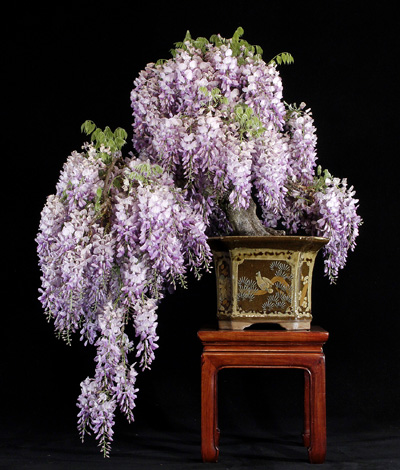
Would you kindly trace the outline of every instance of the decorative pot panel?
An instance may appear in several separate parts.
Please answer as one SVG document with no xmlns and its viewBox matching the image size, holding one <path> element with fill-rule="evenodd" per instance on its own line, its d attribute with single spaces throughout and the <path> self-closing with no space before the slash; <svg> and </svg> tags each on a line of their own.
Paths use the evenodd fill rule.
<svg viewBox="0 0 400 470">
<path fill-rule="evenodd" d="M 309 329 L 311 324 L 311 299 L 312 275 L 315 259 L 319 249 L 327 243 L 327 239 L 319 237 L 280 236 L 262 237 L 232 237 L 212 237 L 208 241 L 213 252 L 217 281 L 217 313 L 220 329 L 242 329 L 254 323 L 276 323 L 288 329 Z"/>
</svg>

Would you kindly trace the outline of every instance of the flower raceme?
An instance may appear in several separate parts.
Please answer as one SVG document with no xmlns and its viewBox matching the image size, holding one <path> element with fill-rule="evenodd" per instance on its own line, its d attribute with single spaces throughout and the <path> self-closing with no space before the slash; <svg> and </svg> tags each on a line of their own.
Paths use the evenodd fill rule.
<svg viewBox="0 0 400 470">
<path fill-rule="evenodd" d="M 188 270 L 194 270 L 197 274 L 208 265 L 210 258 L 203 220 L 187 202 L 168 176 L 152 170 L 152 166 L 132 158 L 122 161 L 119 154 L 112 155 L 109 165 L 104 163 L 91 144 L 84 153 L 74 152 L 68 159 L 61 173 L 55 195 L 49 196 L 41 215 L 37 244 L 42 283 L 40 300 L 49 318 L 54 321 L 56 332 L 70 344 L 73 333 L 80 332 L 81 340 L 97 349 L 95 375 L 81 383 L 81 394 L 78 400 L 79 414 L 78 428 L 82 437 L 88 432 L 93 431 L 105 455 L 109 455 L 113 432 L 115 410 L 119 408 L 131 422 L 137 391 L 136 384 L 137 366 L 141 369 L 150 368 L 157 345 L 157 306 L 166 289 L 175 288 L 176 284 L 183 283 Z M 98 202 L 98 194 L 112 178 L 120 183 L 110 186 L 108 195 Z M 126 327 L 129 322 L 133 324 L 136 340 L 128 338 Z M 129 362 L 130 352 L 137 356 L 138 366 Z M 103 211 L 103 205 L 112 207 L 110 211 Z"/>
<path fill-rule="evenodd" d="M 326 273 L 333 283 L 346 262 L 348 251 L 354 248 L 361 219 L 357 213 L 358 205 L 353 188 L 347 190 L 347 182 L 336 179 L 322 186 L 317 173 L 316 130 L 311 111 L 302 103 L 299 107 L 283 102 L 283 87 L 276 63 L 290 62 L 291 55 L 283 54 L 268 63 L 262 60 L 259 49 L 240 39 L 243 32 L 240 27 L 230 40 L 215 35 L 208 42 L 205 38 L 192 39 L 189 34 L 173 53 L 172 59 L 147 65 L 135 81 L 131 96 L 131 105 L 133 113 L 133 144 L 135 149 L 172 174 L 176 185 L 184 189 L 186 199 L 202 211 L 208 234 L 229 234 L 232 229 L 224 205 L 247 209 L 252 198 L 256 199 L 264 226 L 272 228 L 282 226 L 291 233 L 304 233 L 331 238 L 324 251 Z"/>
</svg>

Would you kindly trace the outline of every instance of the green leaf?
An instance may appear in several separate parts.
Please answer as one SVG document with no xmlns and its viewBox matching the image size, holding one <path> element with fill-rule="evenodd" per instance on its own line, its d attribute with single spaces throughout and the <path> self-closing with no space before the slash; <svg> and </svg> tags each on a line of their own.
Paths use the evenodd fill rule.
<svg viewBox="0 0 400 470">
<path fill-rule="evenodd" d="M 255 46 L 256 49 L 256 53 L 260 56 L 264 55 L 263 54 L 263 49 L 258 45 Z"/>
<path fill-rule="evenodd" d="M 239 56 L 241 52 L 240 46 L 239 43 L 236 43 L 232 42 L 231 45 L 232 55 L 235 57 Z"/>
<path fill-rule="evenodd" d="M 91 134 L 96 128 L 96 126 L 93 121 L 89 120 L 87 120 L 82 124 L 81 128 L 81 132 L 83 132 L 87 135 Z"/>
<path fill-rule="evenodd" d="M 118 148 L 114 140 L 112 139 L 108 140 L 105 140 L 103 145 L 107 148 L 110 149 L 111 152 L 114 152 L 118 150 Z"/>
<path fill-rule="evenodd" d="M 104 130 L 104 134 L 107 141 L 112 140 L 114 136 L 113 132 L 111 131 L 110 127 L 106 126 Z"/>
<path fill-rule="evenodd" d="M 118 151 L 119 150 L 123 147 L 122 146 L 126 144 L 126 141 L 121 137 L 116 137 L 115 139 L 115 143 L 117 147 Z"/>
<path fill-rule="evenodd" d="M 161 174 L 163 173 L 163 169 L 162 167 L 158 165 L 154 165 L 153 168 L 154 173 L 157 174 Z"/>
<path fill-rule="evenodd" d="M 242 115 L 244 112 L 243 108 L 241 106 L 237 106 L 235 109 L 235 113 L 238 117 Z"/>
<path fill-rule="evenodd" d="M 215 34 L 211 36 L 209 41 L 217 47 L 220 47 L 224 42 L 222 38 L 219 35 Z"/>
<path fill-rule="evenodd" d="M 123 186 L 122 185 L 121 177 L 118 177 L 113 180 L 113 186 L 119 189 Z"/>
<path fill-rule="evenodd" d="M 114 132 L 114 135 L 119 138 L 126 139 L 128 136 L 127 132 L 122 128 L 118 127 Z"/>
<path fill-rule="evenodd" d="M 295 61 L 294 60 L 293 56 L 289 53 L 287 52 L 282 52 L 284 53 L 277 54 L 274 58 L 270 60 L 269 64 L 276 64 L 281 65 L 282 63 L 285 64 L 291 64 Z"/>
<path fill-rule="evenodd" d="M 203 37 L 200 37 L 196 39 L 194 43 L 195 47 L 199 49 L 204 50 L 205 46 L 208 44 L 208 40 L 207 39 Z"/>
<path fill-rule="evenodd" d="M 242 27 L 238 27 L 234 34 L 233 35 L 232 40 L 236 42 L 240 40 L 239 39 L 244 33 L 244 31 Z"/>
<path fill-rule="evenodd" d="M 105 137 L 103 131 L 99 128 L 98 128 L 92 133 L 91 138 L 92 142 L 94 142 L 98 144 L 101 144 L 104 140 Z"/>
<path fill-rule="evenodd" d="M 107 164 L 111 163 L 112 159 L 112 157 L 108 154 L 104 152 L 100 152 L 99 155 L 99 156 L 104 163 Z"/>
<path fill-rule="evenodd" d="M 247 53 L 247 56 L 249 52 L 250 52 L 254 54 L 255 50 L 254 46 L 250 45 L 247 41 L 243 40 L 240 40 L 239 43 L 239 45 L 243 47 L 243 45 L 245 49 Z"/>
</svg>

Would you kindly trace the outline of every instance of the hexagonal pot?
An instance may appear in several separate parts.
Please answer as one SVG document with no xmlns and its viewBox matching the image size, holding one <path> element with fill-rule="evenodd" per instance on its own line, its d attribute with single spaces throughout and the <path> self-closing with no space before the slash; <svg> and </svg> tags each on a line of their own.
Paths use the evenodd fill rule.
<svg viewBox="0 0 400 470">
<path fill-rule="evenodd" d="M 269 236 L 263 237 L 228 236 L 224 237 L 210 237 L 208 241 L 213 253 L 217 284 L 217 313 L 219 329 L 241 330 L 255 323 L 276 323 L 288 330 L 309 329 L 312 321 L 311 302 L 312 274 L 317 253 L 329 240 L 321 237 L 301 236 Z"/>
</svg>

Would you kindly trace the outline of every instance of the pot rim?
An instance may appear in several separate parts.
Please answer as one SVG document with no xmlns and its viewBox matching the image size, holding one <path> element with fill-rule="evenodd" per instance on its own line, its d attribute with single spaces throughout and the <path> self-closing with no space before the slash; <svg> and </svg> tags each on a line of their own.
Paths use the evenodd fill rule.
<svg viewBox="0 0 400 470">
<path fill-rule="evenodd" d="M 310 236 L 285 235 L 271 236 L 243 236 L 230 235 L 226 236 L 208 237 L 207 241 L 212 250 L 218 251 L 222 251 L 239 248 L 272 248 L 308 251 L 306 250 L 317 251 L 329 242 L 329 239 L 324 237 Z"/>
</svg>

